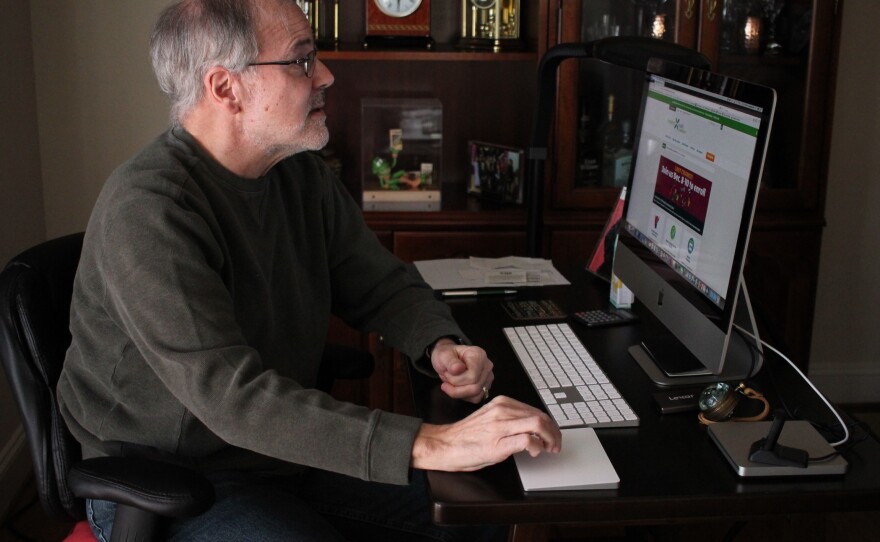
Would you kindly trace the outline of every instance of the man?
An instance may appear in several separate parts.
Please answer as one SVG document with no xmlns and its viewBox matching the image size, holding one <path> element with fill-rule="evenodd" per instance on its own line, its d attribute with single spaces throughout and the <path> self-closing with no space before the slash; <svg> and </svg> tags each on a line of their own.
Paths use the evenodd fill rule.
<svg viewBox="0 0 880 542">
<path fill-rule="evenodd" d="M 378 243 L 363 221 L 358 207 L 313 152 L 328 143 L 323 95 L 334 76 L 317 58 L 310 25 L 293 0 L 184 0 L 163 11 L 151 37 L 151 56 L 160 85 L 172 103 L 172 128 L 109 176 L 89 222 L 74 290 L 71 323 L 73 339 L 58 387 L 63 417 L 88 456 L 143 454 L 193 466 L 206 473 L 217 489 L 218 503 L 202 517 L 172 522 L 168 536 L 180 540 L 337 540 L 341 536 L 324 518 L 366 522 L 390 529 L 444 539 L 454 533 L 430 525 L 419 473 L 424 470 L 470 471 L 494 464 L 523 449 L 534 455 L 560 450 L 561 433 L 543 412 L 499 396 L 460 423 L 433 426 L 412 418 L 341 403 L 313 388 L 331 311 L 360 329 L 380 331 L 388 342 L 414 359 L 430 353 L 424 364 L 442 380 L 441 389 L 451 397 L 478 403 L 486 397 L 493 380 L 492 365 L 483 350 L 452 339 L 462 335 L 446 307 Z M 110 502 L 87 502 L 92 529 L 101 540 L 109 536 L 114 508 Z"/>
</svg>

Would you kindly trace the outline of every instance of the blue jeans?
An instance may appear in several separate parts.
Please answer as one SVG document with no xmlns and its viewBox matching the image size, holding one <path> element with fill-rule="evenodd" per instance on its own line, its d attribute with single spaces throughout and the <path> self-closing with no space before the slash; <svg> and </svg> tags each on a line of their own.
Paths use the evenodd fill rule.
<svg viewBox="0 0 880 542">
<path fill-rule="evenodd" d="M 354 540 L 467 542 L 506 540 L 506 529 L 488 526 L 468 527 L 443 527 L 432 524 L 423 471 L 414 471 L 412 484 L 401 486 L 366 482 L 342 475 L 311 469 L 302 476 L 284 477 L 255 476 L 250 473 L 222 473 L 209 476 L 216 489 L 215 505 L 199 517 L 169 521 L 165 528 L 165 535 L 169 541 L 213 542 L 218 540 L 255 542 L 290 541 L 328 542 Z M 87 517 L 98 542 L 107 542 L 110 538 L 116 505 L 108 501 L 88 500 Z"/>
</svg>

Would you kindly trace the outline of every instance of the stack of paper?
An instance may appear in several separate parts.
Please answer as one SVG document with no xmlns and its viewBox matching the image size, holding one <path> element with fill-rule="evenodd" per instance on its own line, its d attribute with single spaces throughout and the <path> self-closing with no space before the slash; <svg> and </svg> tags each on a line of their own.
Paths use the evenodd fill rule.
<svg viewBox="0 0 880 542">
<path fill-rule="evenodd" d="M 416 261 L 414 264 L 425 281 L 435 290 L 471 289 L 501 287 L 519 287 L 565 285 L 570 284 L 555 268 L 550 260 L 511 256 L 493 259 L 487 258 L 447 259 Z"/>
</svg>

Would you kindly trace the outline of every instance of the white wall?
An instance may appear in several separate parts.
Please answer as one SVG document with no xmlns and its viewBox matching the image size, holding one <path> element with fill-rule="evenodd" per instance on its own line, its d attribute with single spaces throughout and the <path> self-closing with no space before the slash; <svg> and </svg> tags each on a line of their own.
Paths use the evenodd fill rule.
<svg viewBox="0 0 880 542">
<path fill-rule="evenodd" d="M 117 165 L 166 128 L 168 107 L 151 71 L 148 52 L 149 32 L 159 12 L 169 1 L 162 0 L 31 0 L 31 9 L 36 77 L 47 235 L 52 237 L 84 229 L 92 206 L 105 179 Z"/>
<path fill-rule="evenodd" d="M 44 239 L 45 233 L 39 148 L 36 121 L 37 110 L 34 86 L 34 67 L 31 44 L 30 17 L 27 0 L 2 0 L 0 15 L 0 114 L 2 130 L 0 137 L 0 266 L 22 250 Z M 9 392 L 4 374 L 0 370 L 0 489 L 0 518 L 13 495 L 4 488 L 18 486 L 30 472 L 25 450 L 25 439 L 18 421 L 18 413 Z"/>
<path fill-rule="evenodd" d="M 2 0 L 3 6 L 0 17 L 0 53 L 3 67 L 0 71 L 0 115 L 2 130 L 0 149 L 0 265 L 25 248 L 43 239 L 45 231 L 39 145 L 36 121 L 37 117 L 37 105 L 35 97 L 34 66 L 31 44 L 31 26 L 27 0 Z"/>
<path fill-rule="evenodd" d="M 830 398 L 843 402 L 880 402 L 880 276 L 880 68 L 880 48 L 877 44 L 877 27 L 880 22 L 880 3 L 876 0 L 845 0 L 826 206 L 827 225 L 823 237 L 810 367 L 810 376 Z"/>
</svg>

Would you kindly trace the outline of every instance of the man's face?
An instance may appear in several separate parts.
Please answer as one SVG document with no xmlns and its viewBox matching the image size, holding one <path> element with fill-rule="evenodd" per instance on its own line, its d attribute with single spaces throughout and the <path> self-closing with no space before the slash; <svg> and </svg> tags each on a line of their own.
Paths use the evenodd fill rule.
<svg viewBox="0 0 880 542">
<path fill-rule="evenodd" d="M 327 144 L 330 136 L 325 124 L 324 90 L 335 81 L 328 68 L 316 59 L 312 78 L 306 77 L 305 64 L 252 66 L 241 77 L 248 90 L 245 97 L 246 105 L 243 118 L 245 135 L 250 142 L 263 150 L 274 162 L 304 150 L 318 150 Z M 258 20 L 260 52 L 257 62 L 302 59 L 316 47 L 307 18 L 293 2 L 259 1 Z"/>
</svg>

